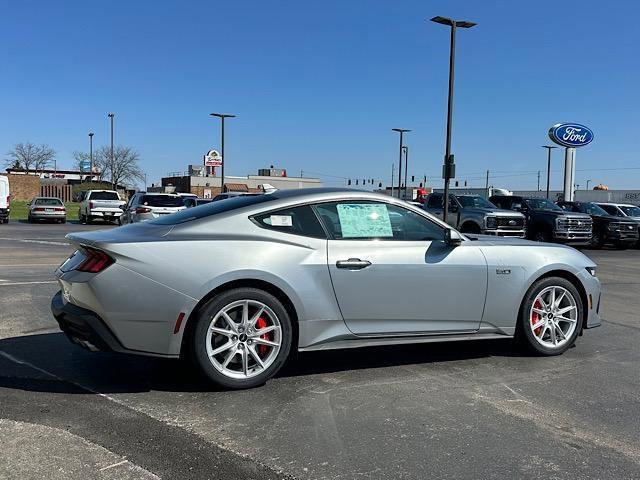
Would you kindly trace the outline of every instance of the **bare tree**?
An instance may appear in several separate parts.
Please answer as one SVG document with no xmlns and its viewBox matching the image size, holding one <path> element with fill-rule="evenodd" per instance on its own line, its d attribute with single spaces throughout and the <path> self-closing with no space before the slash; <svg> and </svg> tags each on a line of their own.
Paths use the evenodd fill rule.
<svg viewBox="0 0 640 480">
<path fill-rule="evenodd" d="M 11 151 L 7 153 L 6 165 L 15 168 L 21 168 L 27 171 L 34 170 L 36 171 L 45 169 L 51 165 L 55 157 L 56 153 L 54 149 L 45 144 L 38 146 L 30 142 L 25 143 L 18 143 Z"/>
<path fill-rule="evenodd" d="M 117 185 L 144 179 L 144 174 L 139 166 L 139 153 L 131 147 L 123 146 L 115 146 L 112 160 L 109 146 L 102 146 L 94 154 L 94 163 L 100 170 L 103 178 L 108 178 L 115 188 Z"/>
</svg>

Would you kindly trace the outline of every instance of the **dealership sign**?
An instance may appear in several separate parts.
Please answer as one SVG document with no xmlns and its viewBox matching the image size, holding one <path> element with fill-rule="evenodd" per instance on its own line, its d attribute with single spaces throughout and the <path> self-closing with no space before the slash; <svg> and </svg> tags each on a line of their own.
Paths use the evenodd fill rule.
<svg viewBox="0 0 640 480">
<path fill-rule="evenodd" d="M 218 167 L 222 166 L 222 162 L 223 160 L 221 154 L 216 150 L 210 150 L 204 157 L 204 165 L 207 167 Z"/>
<path fill-rule="evenodd" d="M 590 143 L 594 137 L 593 132 L 587 127 L 583 125 L 572 123 L 561 123 L 551 127 L 548 134 L 552 141 L 560 145 L 571 148 L 581 147 Z"/>
</svg>

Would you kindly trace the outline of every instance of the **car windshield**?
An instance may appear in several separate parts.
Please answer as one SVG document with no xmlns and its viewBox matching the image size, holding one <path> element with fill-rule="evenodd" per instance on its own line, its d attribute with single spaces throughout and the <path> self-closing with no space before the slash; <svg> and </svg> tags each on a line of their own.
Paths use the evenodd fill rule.
<svg viewBox="0 0 640 480">
<path fill-rule="evenodd" d="M 592 215 L 609 215 L 606 211 L 597 205 L 593 203 L 584 203 L 586 204 L 581 204 L 580 203 L 579 208 L 582 213 L 586 213 Z"/>
<path fill-rule="evenodd" d="M 140 204 L 142 205 L 156 207 L 180 207 L 184 206 L 184 198 L 179 196 L 167 195 L 144 195 L 141 199 Z"/>
<path fill-rule="evenodd" d="M 271 195 L 241 195 L 221 201 L 217 201 L 180 211 L 180 212 L 150 221 L 149 223 L 161 225 L 175 225 L 223 213 L 237 209 L 270 201 L 276 198 Z"/>
<path fill-rule="evenodd" d="M 493 209 L 497 208 L 496 206 L 487 200 L 482 197 L 478 196 L 458 196 L 456 197 L 462 206 L 466 208 L 484 208 Z"/>
<path fill-rule="evenodd" d="M 90 199 L 93 200 L 119 200 L 119 196 L 116 192 L 108 191 L 95 191 L 90 194 Z"/>
<path fill-rule="evenodd" d="M 632 206 L 621 206 L 618 208 L 622 209 L 624 213 L 628 216 L 636 217 L 640 217 L 640 207 Z"/>
<path fill-rule="evenodd" d="M 547 211 L 563 211 L 562 209 L 548 199 L 540 199 L 534 198 L 536 199 L 528 199 L 524 200 L 527 206 L 533 210 L 538 210 L 538 211 L 542 210 Z"/>
<path fill-rule="evenodd" d="M 34 203 L 35 205 L 48 206 L 60 206 L 63 204 L 62 203 L 59 199 L 55 198 L 39 198 L 41 199 L 36 199 Z"/>
</svg>

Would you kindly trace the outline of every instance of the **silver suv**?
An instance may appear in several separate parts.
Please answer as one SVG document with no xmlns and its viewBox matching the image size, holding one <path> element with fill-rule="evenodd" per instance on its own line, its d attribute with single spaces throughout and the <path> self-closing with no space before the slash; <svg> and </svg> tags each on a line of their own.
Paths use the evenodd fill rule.
<svg viewBox="0 0 640 480">
<path fill-rule="evenodd" d="M 517 237 L 524 238 L 526 234 L 525 227 L 525 219 L 522 213 L 501 209 L 479 195 L 460 195 L 450 194 L 449 214 L 447 221 L 450 225 L 464 233 Z M 433 193 L 428 196 L 423 208 L 428 212 L 442 219 L 443 215 L 443 193 Z"/>
<path fill-rule="evenodd" d="M 185 203 L 185 197 L 175 194 L 153 193 L 146 193 L 142 192 L 133 195 L 126 206 L 122 215 L 119 219 L 121 225 L 155 219 L 159 217 L 177 212 L 186 208 Z"/>
</svg>

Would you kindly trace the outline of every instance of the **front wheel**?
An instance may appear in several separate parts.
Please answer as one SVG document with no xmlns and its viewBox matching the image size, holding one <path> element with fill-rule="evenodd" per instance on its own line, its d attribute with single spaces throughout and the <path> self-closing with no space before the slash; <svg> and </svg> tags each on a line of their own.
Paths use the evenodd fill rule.
<svg viewBox="0 0 640 480">
<path fill-rule="evenodd" d="M 550 240 L 550 236 L 548 232 L 544 230 L 539 230 L 534 234 L 533 238 L 535 241 L 542 242 L 549 242 Z"/>
<path fill-rule="evenodd" d="M 575 286 L 566 279 L 559 277 L 549 277 L 536 281 L 528 291 L 524 298 L 516 331 L 516 337 L 528 350 L 534 353 L 547 356 L 562 354 L 573 345 L 581 329 L 584 317 L 584 311 L 580 296 Z"/>
<path fill-rule="evenodd" d="M 263 384 L 281 368 L 288 356 L 292 341 L 292 326 L 288 312 L 278 299 L 265 291 L 253 288 L 238 288 L 223 293 L 207 302 L 198 315 L 196 327 L 192 339 L 192 353 L 198 366 L 213 382 L 226 388 L 237 389 L 251 388 Z"/>
<path fill-rule="evenodd" d="M 604 238 L 601 232 L 597 232 L 595 230 L 592 234 L 591 242 L 590 243 L 593 248 L 595 248 L 599 249 L 603 247 L 605 242 L 604 243 Z"/>
</svg>

